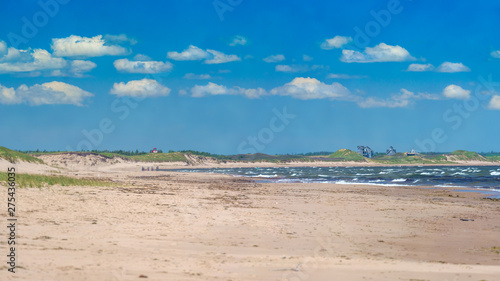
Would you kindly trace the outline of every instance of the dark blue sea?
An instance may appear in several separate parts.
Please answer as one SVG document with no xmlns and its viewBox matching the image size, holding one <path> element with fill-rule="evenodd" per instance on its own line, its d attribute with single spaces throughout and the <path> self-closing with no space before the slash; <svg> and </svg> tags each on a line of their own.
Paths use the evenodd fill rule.
<svg viewBox="0 0 500 281">
<path fill-rule="evenodd" d="M 393 166 L 383 167 L 378 166 L 376 167 L 291 167 L 265 168 L 221 168 L 199 169 L 181 169 L 175 171 L 188 172 L 194 172 L 217 173 L 246 177 L 250 177 L 260 181 L 270 182 L 303 183 L 324 183 L 347 184 L 357 184 L 391 186 L 422 186 L 445 187 L 462 187 L 487 190 L 500 195 L 500 166 L 407 166 L 397 167 Z"/>
</svg>

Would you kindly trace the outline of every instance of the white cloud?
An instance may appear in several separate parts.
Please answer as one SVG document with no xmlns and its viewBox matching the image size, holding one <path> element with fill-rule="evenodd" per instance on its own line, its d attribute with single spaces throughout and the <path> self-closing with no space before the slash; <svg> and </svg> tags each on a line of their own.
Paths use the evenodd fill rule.
<svg viewBox="0 0 500 281">
<path fill-rule="evenodd" d="M 83 100 L 94 95 L 92 94 L 72 85 L 61 82 L 54 81 L 49 83 L 39 84 L 29 87 L 26 85 L 21 85 L 18 89 L 14 90 L 14 88 L 7 88 L 1 85 L 0 86 L 0 103 L 7 104 L 11 104 L 28 103 L 33 106 L 52 104 L 70 104 L 79 106 L 83 106 Z"/>
<path fill-rule="evenodd" d="M 104 40 L 109 43 L 118 43 L 116 44 L 129 43 L 130 45 L 134 45 L 137 44 L 137 40 L 130 38 L 126 35 L 125 34 L 115 35 L 106 34 L 104 37 Z"/>
<path fill-rule="evenodd" d="M 65 38 L 58 38 L 52 39 L 52 43 L 51 47 L 55 56 L 64 57 L 95 57 L 111 55 L 112 56 L 125 55 L 131 52 L 127 49 L 118 45 L 106 45 L 106 41 L 102 37 L 102 35 L 98 35 L 90 38 L 73 35 L 70 36 Z"/>
<path fill-rule="evenodd" d="M 495 58 L 500 58 L 500 50 L 496 50 L 496 51 L 491 52 L 491 56 Z"/>
<path fill-rule="evenodd" d="M 8 49 L 8 53 L 0 58 L 0 73 L 32 72 L 34 71 L 45 70 L 58 69 L 66 67 L 67 63 L 63 58 L 57 58 L 53 57 L 48 51 L 42 49 L 28 50 L 19 50 L 12 47 Z"/>
<path fill-rule="evenodd" d="M 146 60 L 148 61 L 131 61 L 127 59 L 117 59 L 113 64 L 117 70 L 121 72 L 132 73 L 140 73 L 147 74 L 167 72 L 171 70 L 173 66 L 170 62 L 152 61 Z"/>
<path fill-rule="evenodd" d="M 285 56 L 281 54 L 277 54 L 279 55 L 272 55 L 265 58 L 262 60 L 268 63 L 271 63 L 280 62 L 284 60 L 285 60 Z"/>
<path fill-rule="evenodd" d="M 200 74 L 188 73 L 184 75 L 184 78 L 189 79 L 196 79 L 200 80 L 207 79 L 212 79 L 212 77 L 208 74 Z"/>
<path fill-rule="evenodd" d="M 168 52 L 167 57 L 174 60 L 181 61 L 205 60 L 204 63 L 209 64 L 218 64 L 242 60 L 238 56 L 234 55 L 227 55 L 221 52 L 214 50 L 207 49 L 206 51 L 202 49 L 192 45 L 190 45 L 187 49 L 181 52 Z"/>
<path fill-rule="evenodd" d="M 302 58 L 303 58 L 303 61 L 312 61 L 313 59 L 313 57 L 309 56 L 305 54 L 304 54 Z"/>
<path fill-rule="evenodd" d="M 453 85 L 453 84 L 448 86 L 443 90 L 443 94 L 446 98 L 463 99 L 469 99 L 471 91 L 470 90 L 466 90 L 460 87 L 461 86 Z"/>
<path fill-rule="evenodd" d="M 77 77 L 82 77 L 84 73 L 88 72 L 98 66 L 93 62 L 86 60 L 72 60 L 70 66 L 71 66 L 70 71 L 71 72 Z"/>
<path fill-rule="evenodd" d="M 493 95 L 489 103 L 488 108 L 494 110 L 500 110 L 500 96 L 498 95 Z"/>
<path fill-rule="evenodd" d="M 365 78 L 368 76 L 356 75 L 340 74 L 336 74 L 332 73 L 327 75 L 327 78 L 338 79 L 358 79 Z"/>
<path fill-rule="evenodd" d="M 168 96 L 171 90 L 168 88 L 162 85 L 155 80 L 149 79 L 144 79 L 140 80 L 133 80 L 126 83 L 122 82 L 118 83 L 114 83 L 113 87 L 110 92 L 111 94 L 119 96 L 140 97 L 140 98 L 151 97 L 155 97 Z"/>
<path fill-rule="evenodd" d="M 265 90 L 261 88 L 251 89 L 247 89 L 239 87 L 227 88 L 226 86 L 220 85 L 210 82 L 205 86 L 195 85 L 191 90 L 191 96 L 196 98 L 214 95 L 243 95 L 249 98 L 260 98 L 258 97 L 268 94 Z"/>
<path fill-rule="evenodd" d="M 196 85 L 191 89 L 192 97 L 203 97 L 209 95 L 225 95 L 229 94 L 228 89 L 228 88 L 222 85 L 218 85 L 214 83 L 210 82 L 208 84 L 204 86 Z"/>
<path fill-rule="evenodd" d="M 340 48 L 349 43 L 353 40 L 352 37 L 338 36 L 338 35 L 333 38 L 329 39 L 326 39 L 319 47 L 325 50 L 330 50 L 336 48 Z"/>
<path fill-rule="evenodd" d="M 312 71 L 324 69 L 328 69 L 328 67 L 327 66 L 319 65 L 314 65 L 310 66 L 306 65 L 276 65 L 275 67 L 275 71 L 279 72 L 283 72 L 294 73 Z"/>
<path fill-rule="evenodd" d="M 221 52 L 209 49 L 206 51 L 212 55 L 212 57 L 204 61 L 204 63 L 209 64 L 218 64 L 236 61 L 241 61 L 241 60 L 238 56 L 234 55 L 227 55 Z"/>
<path fill-rule="evenodd" d="M 290 96 L 294 98 L 305 100 L 312 99 L 348 99 L 350 95 L 350 91 L 339 83 L 335 82 L 331 84 L 326 84 L 314 78 L 309 78 L 297 77 L 290 82 L 280 87 L 276 87 L 270 91 L 272 95 Z"/>
<path fill-rule="evenodd" d="M 148 56 L 143 54 L 139 54 L 135 55 L 133 59 L 136 61 L 149 61 L 153 60 Z"/>
<path fill-rule="evenodd" d="M 406 107 L 414 102 L 412 100 L 418 100 L 422 99 L 431 100 L 436 100 L 440 98 L 438 96 L 426 93 L 418 93 L 416 94 L 403 88 L 398 94 L 393 94 L 390 98 L 384 99 L 376 97 L 370 97 L 361 99 L 357 102 L 359 106 L 363 108 L 384 107 L 395 108 L 402 107 Z"/>
<path fill-rule="evenodd" d="M 201 60 L 206 59 L 210 56 L 209 53 L 195 46 L 191 45 L 187 49 L 181 52 L 176 52 L 172 51 L 167 53 L 167 57 L 174 60 L 179 61 L 186 61 Z"/>
<path fill-rule="evenodd" d="M 0 41 L 0 57 L 2 57 L 6 55 L 8 51 L 7 46 L 7 45 L 4 41 Z"/>
<path fill-rule="evenodd" d="M 344 62 L 351 63 L 361 63 L 384 62 L 394 62 L 411 61 L 416 59 L 411 56 L 407 50 L 399 46 L 394 46 L 388 45 L 384 43 L 380 43 L 380 44 L 372 48 L 366 47 L 363 53 L 357 51 L 351 50 L 342 50 L 342 56 L 340 60 Z"/>
<path fill-rule="evenodd" d="M 430 71 L 434 70 L 434 66 L 431 64 L 410 64 L 407 70 L 407 71 L 414 72 L 423 72 Z"/>
<path fill-rule="evenodd" d="M 246 45 L 247 41 L 247 39 L 245 37 L 238 35 L 236 36 L 235 36 L 229 44 L 229 46 L 244 45 Z"/>
<path fill-rule="evenodd" d="M 461 63 L 444 62 L 435 70 L 438 72 L 444 72 L 448 73 L 463 72 L 469 72 L 470 70 L 469 68 Z"/>
</svg>

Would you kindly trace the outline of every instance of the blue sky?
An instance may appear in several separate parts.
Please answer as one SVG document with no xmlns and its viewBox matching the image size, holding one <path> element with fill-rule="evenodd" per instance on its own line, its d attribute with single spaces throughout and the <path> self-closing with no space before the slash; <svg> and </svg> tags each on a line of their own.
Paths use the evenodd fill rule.
<svg viewBox="0 0 500 281">
<path fill-rule="evenodd" d="M 500 115 L 500 38 L 498 34 L 500 2 L 488 1 L 360 1 L 353 5 L 352 1 L 258 1 L 236 0 L 194 1 L 98 1 L 42 0 L 38 1 L 8 1 L 2 4 L 0 23 L 0 145 L 15 149 L 79 150 L 100 149 L 149 150 L 156 147 L 166 150 L 190 149 L 224 154 L 247 153 L 295 153 L 317 151 L 334 151 L 340 148 L 356 149 L 356 145 L 367 145 L 379 152 L 392 145 L 399 151 L 450 151 L 458 149 L 481 151 L 500 151 L 500 125 L 497 121 Z"/>
</svg>

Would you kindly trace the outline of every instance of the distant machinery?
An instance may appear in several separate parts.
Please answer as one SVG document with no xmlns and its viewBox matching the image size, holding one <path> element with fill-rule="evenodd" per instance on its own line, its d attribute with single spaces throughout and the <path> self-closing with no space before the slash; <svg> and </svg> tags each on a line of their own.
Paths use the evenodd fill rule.
<svg viewBox="0 0 500 281">
<path fill-rule="evenodd" d="M 370 148 L 367 146 L 358 146 L 358 153 L 362 155 L 367 158 L 372 158 L 374 155 L 374 151 Z"/>
<path fill-rule="evenodd" d="M 388 150 L 387 148 L 386 155 L 391 156 L 395 155 L 397 153 L 395 149 L 391 146 L 390 147 Z"/>
</svg>

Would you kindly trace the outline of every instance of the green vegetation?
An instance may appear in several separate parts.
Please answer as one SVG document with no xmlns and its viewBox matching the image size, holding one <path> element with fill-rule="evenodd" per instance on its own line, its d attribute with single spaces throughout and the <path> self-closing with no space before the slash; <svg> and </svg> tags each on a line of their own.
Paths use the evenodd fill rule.
<svg viewBox="0 0 500 281">
<path fill-rule="evenodd" d="M 486 161 L 488 160 L 484 157 L 475 152 L 468 151 L 462 150 L 457 150 L 448 155 L 452 156 L 453 161 L 454 160 L 465 161 Z"/>
<path fill-rule="evenodd" d="M 184 155 L 183 153 L 177 152 L 171 152 L 169 153 L 151 153 L 143 155 L 125 156 L 123 157 L 125 158 L 137 161 L 148 162 L 187 162 L 188 160 Z"/>
<path fill-rule="evenodd" d="M 16 186 L 21 187 L 40 187 L 56 185 L 67 186 L 114 186 L 114 184 L 110 182 L 98 179 L 82 179 L 69 177 L 65 176 L 61 176 L 26 174 L 16 174 Z M 0 172 L 0 182 L 7 182 L 8 178 L 8 174 L 4 172 Z"/>
<path fill-rule="evenodd" d="M 404 153 L 397 153 L 393 156 L 383 155 L 374 156 L 371 160 L 378 163 L 391 164 L 450 164 L 453 162 L 446 161 L 446 157 L 443 155 L 422 155 L 408 156 Z"/>
<path fill-rule="evenodd" d="M 19 161 L 22 161 L 34 163 L 43 163 L 43 161 L 39 159 L 29 155 L 19 152 L 8 149 L 4 147 L 0 147 L 0 158 L 1 158 L 5 159 L 11 163 L 15 163 Z"/>
<path fill-rule="evenodd" d="M 327 157 L 332 158 L 338 159 L 341 161 L 351 161 L 362 162 L 366 162 L 366 161 L 365 157 L 364 157 L 358 153 L 348 149 L 340 149 L 334 153 L 331 154 Z"/>
</svg>

